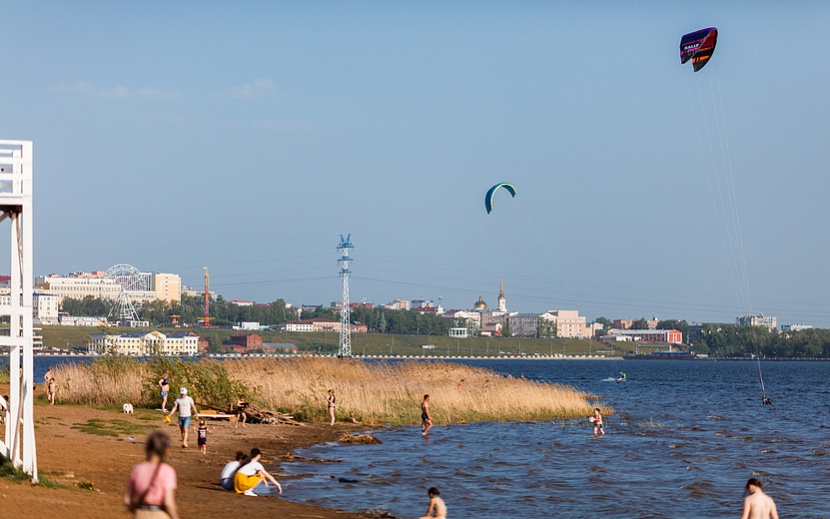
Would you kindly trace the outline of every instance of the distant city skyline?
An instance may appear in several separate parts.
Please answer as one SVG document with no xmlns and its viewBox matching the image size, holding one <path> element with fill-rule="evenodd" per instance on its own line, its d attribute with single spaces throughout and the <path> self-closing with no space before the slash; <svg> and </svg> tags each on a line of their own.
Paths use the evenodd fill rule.
<svg viewBox="0 0 830 519">
<path fill-rule="evenodd" d="M 34 268 L 36 275 L 98 269 L 125 262 L 147 271 L 179 273 L 185 285 L 200 288 L 205 264 L 211 269 L 211 288 L 229 299 L 328 304 L 341 296 L 335 248 L 340 234 L 351 233 L 355 245 L 350 297 L 379 303 L 401 298 L 443 298 L 444 308 L 469 308 L 481 294 L 492 305 L 503 277 L 509 307 L 526 313 L 571 308 L 590 318 L 676 318 L 702 322 L 733 322 L 737 315 L 777 315 L 778 322 L 830 327 L 830 247 L 824 222 L 830 221 L 827 130 L 830 113 L 830 70 L 822 66 L 830 49 L 830 4 L 758 2 L 748 4 L 705 1 L 691 5 L 644 2 L 578 4 L 441 2 L 253 3 L 240 8 L 204 3 L 81 3 L 21 2 L 5 6 L 2 42 L 12 60 L 0 85 L 0 138 L 34 141 Z M 717 51 L 700 73 L 680 63 L 679 44 L 682 34 L 712 25 L 719 29 Z M 515 185 L 515 199 L 498 192 L 493 213 L 484 211 L 484 192 L 499 181 Z M 1 255 L 0 272 L 9 272 L 8 255 Z"/>
</svg>

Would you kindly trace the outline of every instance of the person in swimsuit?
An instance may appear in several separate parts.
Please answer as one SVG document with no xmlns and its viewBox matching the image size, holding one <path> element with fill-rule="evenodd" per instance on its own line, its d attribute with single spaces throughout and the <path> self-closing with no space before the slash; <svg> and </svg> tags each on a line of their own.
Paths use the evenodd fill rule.
<svg viewBox="0 0 830 519">
<path fill-rule="evenodd" d="M 422 432 L 422 436 L 426 436 L 429 430 L 433 427 L 433 422 L 429 410 L 429 395 L 425 394 L 421 406 Z"/>
<path fill-rule="evenodd" d="M 335 393 L 333 389 L 329 389 L 328 394 L 326 399 L 328 404 L 328 412 L 330 416 L 331 420 L 330 424 L 332 427 L 335 423 L 335 416 L 336 398 Z"/>
<path fill-rule="evenodd" d="M 47 387 L 47 398 L 50 405 L 55 405 L 55 395 L 57 390 L 58 384 L 56 383 L 54 378 L 50 378 L 49 383 Z"/>
<path fill-rule="evenodd" d="M 774 500 L 763 492 L 763 485 L 761 481 L 755 478 L 750 478 L 746 485 L 745 491 L 749 494 L 744 500 L 743 512 L 740 519 L 779 519 L 776 506 Z"/>
<path fill-rule="evenodd" d="M 246 427 L 245 422 L 246 424 L 247 416 L 245 410 L 248 405 L 245 399 L 245 395 L 239 395 L 238 399 L 234 413 L 237 416 L 236 421 L 235 428 L 238 428 L 239 423 L 241 419 L 243 429 Z"/>
<path fill-rule="evenodd" d="M 435 487 L 432 487 L 427 491 L 430 498 L 428 509 L 426 515 L 421 517 L 420 519 L 430 519 L 435 518 L 446 519 L 447 513 L 447 508 L 444 500 L 440 496 L 439 490 Z"/>
<path fill-rule="evenodd" d="M 595 436 L 604 435 L 603 423 L 603 419 L 599 408 L 595 408 L 594 413 L 590 420 L 593 424 L 593 432 Z"/>
<path fill-rule="evenodd" d="M 158 382 L 160 389 L 160 395 L 162 398 L 162 411 L 167 413 L 166 407 L 170 386 L 169 387 L 168 373 L 165 372 L 161 377 L 161 378 Z"/>
<path fill-rule="evenodd" d="M 53 370 L 52 366 L 51 368 L 50 366 L 44 376 L 44 389 L 46 389 L 47 394 L 48 392 L 48 388 L 50 381 L 54 376 Z"/>
</svg>

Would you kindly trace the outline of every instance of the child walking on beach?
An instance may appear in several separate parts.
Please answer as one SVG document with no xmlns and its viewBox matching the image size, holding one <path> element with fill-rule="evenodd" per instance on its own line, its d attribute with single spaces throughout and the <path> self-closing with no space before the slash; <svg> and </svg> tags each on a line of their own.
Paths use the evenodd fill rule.
<svg viewBox="0 0 830 519">
<path fill-rule="evenodd" d="M 445 502 L 440 496 L 439 490 L 435 487 L 432 487 L 427 491 L 430 498 L 428 509 L 426 515 L 421 517 L 420 519 L 446 519 L 447 509 Z"/>
<path fill-rule="evenodd" d="M 199 423 L 199 427 L 197 429 L 194 425 L 194 431 L 197 436 L 197 443 L 201 454 L 206 454 L 207 436 L 210 429 L 206 424 L 206 419 L 201 419 Z"/>
<path fill-rule="evenodd" d="M 599 408 L 595 408 L 593 416 L 589 418 L 589 421 L 593 423 L 593 432 L 595 436 L 604 435 L 603 422 L 601 411 Z"/>
</svg>

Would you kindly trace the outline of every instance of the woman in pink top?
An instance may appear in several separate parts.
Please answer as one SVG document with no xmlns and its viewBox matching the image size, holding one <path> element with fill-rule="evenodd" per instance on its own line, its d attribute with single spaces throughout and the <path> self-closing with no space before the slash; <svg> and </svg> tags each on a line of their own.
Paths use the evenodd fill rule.
<svg viewBox="0 0 830 519">
<path fill-rule="evenodd" d="M 124 498 L 125 503 L 136 519 L 179 519 L 175 501 L 175 491 L 177 487 L 177 478 L 175 469 L 163 461 L 172 442 L 167 434 L 160 430 L 155 430 L 148 435 L 146 442 L 146 461 L 135 466 L 131 472 L 127 491 Z"/>
</svg>

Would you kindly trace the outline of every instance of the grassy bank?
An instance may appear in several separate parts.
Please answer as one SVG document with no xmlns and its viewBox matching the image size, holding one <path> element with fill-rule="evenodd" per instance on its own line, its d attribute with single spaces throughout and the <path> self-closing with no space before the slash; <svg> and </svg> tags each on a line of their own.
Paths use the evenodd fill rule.
<svg viewBox="0 0 830 519">
<path fill-rule="evenodd" d="M 402 335 L 366 333 L 352 335 L 352 350 L 355 355 L 381 355 L 466 355 L 479 356 L 505 354 L 548 355 L 556 354 L 573 355 L 620 355 L 610 346 L 592 340 L 483 337 L 472 337 L 465 339 L 456 339 L 446 336 Z M 336 352 L 338 348 L 339 334 L 335 333 L 263 332 L 256 332 L 263 335 L 263 342 L 292 343 L 302 350 L 314 350 L 324 353 Z M 40 332 L 45 346 L 59 348 L 87 346 L 89 334 L 98 332 L 98 328 L 52 326 L 44 326 Z M 190 329 L 200 335 L 213 336 L 226 342 L 231 335 L 243 332 L 225 329 Z M 134 332 L 136 329 L 112 328 L 113 332 Z M 161 329 L 165 333 L 180 332 L 184 329 Z M 617 347 L 632 348 L 629 343 L 619 343 Z M 435 348 L 425 349 L 422 345 L 431 345 Z"/>
<path fill-rule="evenodd" d="M 430 362 L 376 363 L 328 358 L 259 358 L 227 361 L 206 360 L 184 363 L 167 359 L 146 363 L 125 359 L 110 360 L 86 365 L 75 364 L 58 366 L 55 377 L 62 382 L 60 400 L 76 404 L 117 405 L 126 402 L 157 408 L 159 401 L 154 386 L 161 368 L 169 370 L 172 390 L 182 385 L 187 386 L 196 400 L 220 407 L 227 406 L 236 391 L 244 392 L 250 400 L 269 409 L 287 411 L 303 421 L 327 421 L 325 396 L 327 389 L 335 389 L 337 396 L 337 416 L 339 420 L 351 420 L 369 424 L 413 424 L 421 422 L 419 405 L 424 394 L 430 394 L 432 414 L 438 423 L 453 423 L 469 421 L 562 419 L 587 416 L 595 405 L 594 397 L 570 387 L 498 375 L 490 370 L 451 363 Z M 611 409 L 602 406 L 607 414 Z"/>
</svg>

